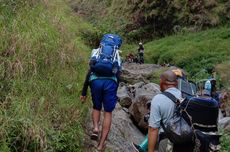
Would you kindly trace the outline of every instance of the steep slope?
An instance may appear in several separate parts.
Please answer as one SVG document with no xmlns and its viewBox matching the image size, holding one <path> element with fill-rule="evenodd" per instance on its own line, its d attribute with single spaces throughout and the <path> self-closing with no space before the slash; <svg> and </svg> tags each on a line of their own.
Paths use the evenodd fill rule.
<svg viewBox="0 0 230 152">
<path fill-rule="evenodd" d="M 87 66 L 87 60 L 90 48 L 86 47 L 81 39 L 80 31 L 92 27 L 75 15 L 75 14 L 63 0 L 57 0 L 53 1 L 41 0 L 4 0 L 0 2 L 0 60 L 0 85 L 0 107 L 1 111 L 0 115 L 1 119 L 0 130 L 0 151 L 81 151 L 83 135 L 83 130 L 81 124 L 87 110 L 87 102 L 84 106 L 78 99 L 84 76 Z"/>
<path fill-rule="evenodd" d="M 190 34 L 181 34 L 174 36 L 165 38 L 157 41 L 151 42 L 146 45 L 147 55 L 148 53 L 147 57 L 152 56 L 147 60 L 161 64 L 165 62 L 177 65 L 186 69 L 190 71 L 191 75 L 194 75 L 202 69 L 206 69 L 210 68 L 215 65 L 229 59 L 230 55 L 230 51 L 228 46 L 230 41 L 230 27 L 222 27 L 224 28 L 219 28 L 207 30 L 202 32 Z"/>
<path fill-rule="evenodd" d="M 224 86 L 229 86 L 229 76 L 228 71 L 230 55 L 230 50 L 229 46 L 230 42 L 230 30 L 229 26 L 206 30 L 201 32 L 193 33 L 182 33 L 172 36 L 170 36 L 157 40 L 144 44 L 145 50 L 145 61 L 149 63 L 162 64 L 169 64 L 178 66 L 185 69 L 188 73 L 190 78 L 197 80 L 201 78 L 208 78 L 211 74 L 211 70 L 214 68 L 221 76 Z M 136 52 L 138 46 L 133 45 L 127 45 L 123 48 L 124 52 L 124 55 L 130 52 Z"/>
</svg>

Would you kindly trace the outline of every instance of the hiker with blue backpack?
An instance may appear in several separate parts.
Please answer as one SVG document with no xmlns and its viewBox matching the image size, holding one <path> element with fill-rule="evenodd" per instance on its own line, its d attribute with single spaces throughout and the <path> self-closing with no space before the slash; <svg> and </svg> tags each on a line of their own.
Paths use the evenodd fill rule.
<svg viewBox="0 0 230 152">
<path fill-rule="evenodd" d="M 91 89 L 91 93 L 93 104 L 92 118 L 93 120 L 93 128 L 91 136 L 91 140 L 97 140 L 99 136 L 99 124 L 102 107 L 103 105 L 104 113 L 104 119 L 102 125 L 102 129 L 99 142 L 97 146 L 97 150 L 100 151 L 105 148 L 105 142 L 107 138 L 108 134 L 110 130 L 112 119 L 112 112 L 115 108 L 117 101 L 117 90 L 119 82 L 119 77 L 121 69 L 121 60 L 119 54 L 119 49 L 122 43 L 122 39 L 118 35 L 112 34 L 105 34 L 101 40 L 99 48 L 93 50 L 91 56 L 89 64 L 90 68 L 87 74 L 82 91 L 81 99 L 83 102 L 86 98 L 87 89 L 89 84 Z"/>
</svg>

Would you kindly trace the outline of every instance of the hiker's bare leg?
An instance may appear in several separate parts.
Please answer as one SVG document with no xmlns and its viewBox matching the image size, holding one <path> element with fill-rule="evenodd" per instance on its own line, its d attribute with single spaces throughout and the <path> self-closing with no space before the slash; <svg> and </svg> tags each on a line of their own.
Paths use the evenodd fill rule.
<svg viewBox="0 0 230 152">
<path fill-rule="evenodd" d="M 99 127 L 100 115 L 101 111 L 94 109 L 93 110 L 92 114 L 93 122 L 93 128 L 94 126 L 93 131 L 99 132 L 97 131 L 99 131 Z"/>
<path fill-rule="evenodd" d="M 104 112 L 104 118 L 103 123 L 101 136 L 100 141 L 97 148 L 99 149 L 97 150 L 102 150 L 106 139 L 107 139 L 108 134 L 110 130 L 112 119 L 112 112 Z"/>
</svg>

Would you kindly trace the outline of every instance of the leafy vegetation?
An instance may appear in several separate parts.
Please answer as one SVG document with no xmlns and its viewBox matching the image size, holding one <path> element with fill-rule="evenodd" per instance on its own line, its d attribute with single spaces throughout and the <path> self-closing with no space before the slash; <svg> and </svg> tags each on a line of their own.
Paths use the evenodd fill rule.
<svg viewBox="0 0 230 152">
<path fill-rule="evenodd" d="M 204 76 L 208 75 L 202 75 L 202 71 L 207 71 L 203 73 L 210 73 L 210 69 L 216 66 L 214 65 L 220 64 L 219 69 L 225 67 L 230 63 L 228 63 L 230 55 L 230 50 L 229 46 L 230 38 L 230 27 L 220 27 L 222 28 L 217 28 L 204 31 L 197 33 L 178 34 L 178 35 L 168 37 L 151 42 L 145 44 L 145 57 L 147 62 L 152 63 L 162 64 L 167 63 L 178 66 L 185 69 L 190 74 L 190 78 L 202 78 Z M 228 79 L 224 75 L 226 68 L 224 70 L 217 70 L 222 76 L 225 83 L 228 83 Z"/>
<path fill-rule="evenodd" d="M 88 29 L 92 27 L 76 16 L 66 3 L 61 0 L 52 1 L 18 0 L 4 0 L 0 2 L 0 60 L 0 85 L 1 83 L 0 92 L 1 95 L 0 100 L 0 151 L 81 151 L 83 135 L 83 129 L 81 124 L 87 111 L 87 104 L 83 105 L 78 99 L 84 77 L 81 73 L 85 73 L 87 66 L 87 58 L 90 48 L 86 47 L 81 39 L 81 30 Z"/>
<path fill-rule="evenodd" d="M 221 152 L 228 152 L 230 149 L 230 134 L 228 132 L 224 131 L 222 131 L 221 144 Z"/>
<path fill-rule="evenodd" d="M 227 61 L 223 61 L 222 63 L 216 65 L 216 71 L 219 73 L 221 73 L 221 81 L 225 84 L 227 88 L 230 88 L 230 81 L 229 77 L 230 73 L 229 73 L 230 71 L 228 70 L 230 67 L 230 60 L 225 60 Z"/>
<path fill-rule="evenodd" d="M 8 152 L 13 151 L 82 151 L 83 137 L 82 123 L 87 112 L 88 104 L 83 104 L 78 100 L 84 77 L 82 73 L 86 73 L 90 47 L 97 47 L 102 35 L 109 32 L 121 34 L 129 42 L 144 40 L 149 42 L 144 44 L 146 52 L 145 57 L 147 62 L 160 64 L 168 63 L 182 67 L 194 77 L 202 71 L 207 71 L 214 66 L 221 75 L 222 81 L 229 86 L 229 54 L 230 31 L 228 23 L 230 6 L 229 0 L 214 0 L 208 1 L 200 0 L 164 1 L 164 6 L 157 0 L 152 2 L 135 0 L 57 0 L 53 1 L 43 0 L 0 0 L 0 111 L 0 151 Z M 131 51 L 136 51 L 137 47 L 134 43 L 123 45 L 124 55 Z M 223 138 L 224 151 L 229 149 L 228 143 L 229 138 L 226 134 Z M 201 32 L 191 33 L 214 25 L 216 28 L 206 30 Z M 79 15 L 86 17 L 90 20 L 90 24 L 81 19 Z M 158 38 L 172 33 L 176 35 L 158 39 Z M 207 76 L 207 72 L 201 73 L 200 77 Z M 159 77 L 160 71 L 152 77 Z"/>
<path fill-rule="evenodd" d="M 191 33 L 179 33 L 175 35 L 152 41 L 144 44 L 145 50 L 145 61 L 148 63 L 162 64 L 160 65 L 169 64 L 174 65 L 180 67 L 184 69 L 188 72 L 190 80 L 191 79 L 197 80 L 201 79 L 206 78 L 211 75 L 211 70 L 214 68 L 220 77 L 222 82 L 225 87 L 229 87 L 230 84 L 229 79 L 229 73 L 227 69 L 229 68 L 230 50 L 229 46 L 230 38 L 230 29 L 228 25 L 216 28 L 209 29 L 201 32 Z M 124 53 L 123 57 L 130 52 L 137 53 L 138 44 L 128 44 L 123 47 Z"/>
<path fill-rule="evenodd" d="M 163 0 L 146 1 L 140 0 L 94 0 L 90 1 L 74 0 L 69 0 L 72 7 L 78 14 L 88 17 L 89 21 L 103 31 L 107 30 L 107 32 L 114 32 L 122 34 L 129 41 L 138 41 L 143 40 L 148 41 L 156 38 L 161 37 L 183 31 L 198 31 L 202 29 L 206 29 L 208 27 L 213 27 L 225 24 L 229 19 L 230 5 L 229 1 L 225 0 L 175 0 L 171 1 Z"/>
</svg>

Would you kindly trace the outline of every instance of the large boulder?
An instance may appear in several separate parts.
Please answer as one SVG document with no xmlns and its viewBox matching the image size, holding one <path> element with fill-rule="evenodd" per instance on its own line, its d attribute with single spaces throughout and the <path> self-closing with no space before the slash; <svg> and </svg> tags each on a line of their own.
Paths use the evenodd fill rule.
<svg viewBox="0 0 230 152">
<path fill-rule="evenodd" d="M 218 121 L 218 126 L 223 129 L 229 132 L 230 132 L 230 117 L 225 117 L 221 119 Z"/>
<path fill-rule="evenodd" d="M 223 90 L 222 92 L 221 90 L 220 97 L 220 108 L 222 113 L 224 117 L 226 117 L 230 116 L 230 90 Z"/>
<path fill-rule="evenodd" d="M 160 68 L 161 68 L 161 66 L 153 64 L 142 64 L 130 63 L 126 63 L 124 64 L 123 65 L 122 73 L 121 75 L 121 79 L 122 81 L 130 84 L 134 84 L 141 81 L 148 83 L 152 76 L 154 72 L 155 71 Z"/>
<path fill-rule="evenodd" d="M 122 107 L 129 108 L 134 101 L 136 96 L 137 93 L 138 95 L 138 88 L 142 88 L 145 84 L 144 82 L 139 82 L 133 85 L 128 85 L 122 82 L 119 86 L 117 93 L 119 105 L 120 104 Z"/>
<path fill-rule="evenodd" d="M 160 93 L 159 86 L 159 85 L 152 83 L 148 83 L 146 84 L 142 82 L 140 83 L 138 83 L 132 86 L 129 86 L 133 88 L 133 102 L 129 109 L 129 113 L 130 113 L 134 121 L 138 126 L 139 127 L 145 131 L 147 130 L 148 126 L 148 124 L 144 121 L 144 117 L 149 111 L 149 109 L 147 107 L 147 103 L 150 102 L 155 95 Z"/>
<path fill-rule="evenodd" d="M 118 103 L 116 107 L 116 108 L 113 112 L 112 124 L 110 132 L 108 136 L 108 139 L 106 143 L 106 147 L 105 151 L 120 152 L 135 152 L 131 144 L 132 142 L 139 143 L 144 139 L 144 136 L 133 123 L 130 119 L 129 116 Z M 90 110 L 90 114 L 89 114 L 87 119 L 85 129 L 86 127 L 86 131 L 85 144 L 84 142 L 85 147 L 84 151 L 94 151 L 95 148 L 98 142 L 90 140 L 90 133 L 93 127 L 92 125 L 91 112 Z M 102 117 L 100 124 L 102 124 L 103 118 L 103 114 Z"/>
<path fill-rule="evenodd" d="M 119 104 L 123 107 L 128 108 L 131 106 L 132 102 L 132 100 L 130 96 L 130 91 L 128 87 L 123 83 L 121 83 L 118 89 L 117 94 Z"/>
</svg>

